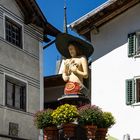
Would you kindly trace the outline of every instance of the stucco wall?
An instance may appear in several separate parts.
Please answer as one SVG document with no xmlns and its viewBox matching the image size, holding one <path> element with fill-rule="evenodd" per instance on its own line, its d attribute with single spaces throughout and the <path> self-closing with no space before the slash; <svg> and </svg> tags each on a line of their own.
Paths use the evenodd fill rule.
<svg viewBox="0 0 140 140">
<path fill-rule="evenodd" d="M 44 31 L 40 29 L 42 28 L 37 28 L 34 26 L 30 24 L 26 25 L 25 23 L 24 25 L 24 20 L 22 11 L 19 8 L 15 0 L 1 0 L 0 3 L 0 27 L 3 27 L 1 28 L 0 29 L 0 38 L 3 39 L 5 38 L 4 32 L 5 28 L 5 17 L 7 17 L 16 22 L 22 26 L 22 43 L 23 51 L 28 54 L 30 55 L 38 58 L 39 56 L 39 50 L 38 45 L 39 47 L 39 41 L 41 41 L 43 36 L 42 34 L 43 32 Z M 12 9 L 14 10 L 11 10 Z"/>
<path fill-rule="evenodd" d="M 140 30 L 140 20 L 139 16 L 140 10 L 140 3 L 138 5 L 130 9 L 121 15 L 112 20 L 100 28 L 100 31 L 98 35 L 94 35 L 91 31 L 91 35 L 93 46 L 94 44 L 95 51 L 93 55 L 92 72 L 92 104 L 95 104 L 103 108 L 103 110 L 112 112 L 116 119 L 116 124 L 110 129 L 109 134 L 110 134 L 116 137 L 120 140 L 122 139 L 124 134 L 129 133 L 131 138 L 140 138 L 140 132 L 139 134 L 140 126 L 138 126 L 140 110 L 140 106 L 131 107 L 125 104 L 125 80 L 130 78 L 134 78 L 134 76 L 140 76 L 140 58 L 128 58 L 127 51 L 127 37 L 129 33 L 134 32 Z"/>
<path fill-rule="evenodd" d="M 34 58 L 20 50 L 14 46 L 10 46 L 12 45 L 10 43 L 2 42 L 1 40 L 0 47 L 0 64 L 10 68 L 10 69 L 14 69 L 14 70 L 27 75 L 28 76 L 29 76 L 37 80 L 39 80 L 39 60 Z M 30 47 L 29 45 L 28 47 Z"/>
<path fill-rule="evenodd" d="M 38 140 L 38 138 L 39 130 L 38 132 L 34 126 L 33 119 L 33 114 L 25 113 L 11 109 L 7 109 L 5 106 L 5 109 L 1 109 L 0 107 L 0 113 L 4 115 L 4 116 L 0 121 L 2 128 L 0 130 L 1 130 L 0 133 L 3 134 L 7 135 L 9 132 L 9 122 L 16 123 L 18 124 L 18 136 L 20 136 L 22 138 L 34 140 L 34 139 Z"/>
<path fill-rule="evenodd" d="M 24 15 L 22 13 L 20 9 L 15 1 L 16 0 L 1 0 L 0 3 L 2 5 L 7 9 L 13 13 L 17 16 L 18 16 L 23 19 Z"/>
</svg>

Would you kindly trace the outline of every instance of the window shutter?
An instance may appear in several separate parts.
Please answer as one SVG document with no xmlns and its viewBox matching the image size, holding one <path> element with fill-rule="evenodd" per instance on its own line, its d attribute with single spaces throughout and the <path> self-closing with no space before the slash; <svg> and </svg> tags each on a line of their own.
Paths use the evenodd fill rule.
<svg viewBox="0 0 140 140">
<path fill-rule="evenodd" d="M 134 79 L 127 79 L 126 82 L 126 105 L 130 105 L 134 103 L 135 101 L 135 92 Z"/>
<path fill-rule="evenodd" d="M 140 102 L 140 79 L 136 79 L 136 102 Z"/>
<path fill-rule="evenodd" d="M 128 35 L 128 57 L 131 57 L 135 55 L 136 53 L 136 34 L 134 33 L 132 33 Z"/>
<path fill-rule="evenodd" d="M 137 54 L 140 54 L 140 34 L 137 34 L 136 37 L 137 43 L 136 41 L 137 45 L 136 43 Z"/>
</svg>

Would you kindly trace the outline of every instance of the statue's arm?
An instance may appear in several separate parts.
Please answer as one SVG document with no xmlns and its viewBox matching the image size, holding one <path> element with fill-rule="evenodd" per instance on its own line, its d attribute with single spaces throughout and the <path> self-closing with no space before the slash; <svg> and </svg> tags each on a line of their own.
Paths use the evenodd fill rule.
<svg viewBox="0 0 140 140">
<path fill-rule="evenodd" d="M 64 61 L 64 67 L 62 73 L 62 77 L 65 82 L 67 82 L 69 79 L 68 69 L 66 61 Z"/>
<path fill-rule="evenodd" d="M 83 71 L 81 71 L 77 69 L 76 72 L 76 73 L 84 78 L 88 78 L 88 65 L 87 60 L 84 56 L 83 58 L 82 56 L 81 61 L 83 69 Z"/>
</svg>

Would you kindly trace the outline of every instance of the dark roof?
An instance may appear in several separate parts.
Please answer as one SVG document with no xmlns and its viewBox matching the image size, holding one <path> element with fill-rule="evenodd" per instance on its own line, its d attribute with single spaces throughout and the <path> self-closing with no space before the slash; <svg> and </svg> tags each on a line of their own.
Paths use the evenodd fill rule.
<svg viewBox="0 0 140 140">
<path fill-rule="evenodd" d="M 85 15 L 79 19 L 75 21 L 69 25 L 71 29 L 76 31 L 79 34 L 85 37 L 90 40 L 90 31 L 93 30 L 97 31 L 100 27 L 112 19 L 121 14 L 127 10 L 134 6 L 140 2 L 140 0 L 109 0 L 103 4 L 92 11 Z"/>
<path fill-rule="evenodd" d="M 35 25 L 44 29 L 44 35 L 50 35 L 56 37 L 59 32 L 60 34 L 60 31 L 50 24 L 45 17 L 42 12 L 35 0 L 15 0 L 16 2 L 19 6 L 24 15 L 25 23 L 26 24 L 31 24 L 29 23 L 35 24 Z"/>
<path fill-rule="evenodd" d="M 44 88 L 55 87 L 60 86 L 64 86 L 65 84 L 64 80 L 62 78 L 62 74 L 60 74 L 56 75 L 48 76 L 44 77 Z"/>
</svg>

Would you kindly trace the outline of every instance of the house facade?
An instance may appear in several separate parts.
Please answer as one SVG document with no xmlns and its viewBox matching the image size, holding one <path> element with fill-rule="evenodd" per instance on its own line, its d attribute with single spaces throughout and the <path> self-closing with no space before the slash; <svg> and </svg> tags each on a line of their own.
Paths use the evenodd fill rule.
<svg viewBox="0 0 140 140">
<path fill-rule="evenodd" d="M 112 112 L 116 119 L 116 123 L 113 127 L 109 129 L 109 134 L 119 139 L 119 140 L 124 139 L 126 135 L 129 135 L 131 140 L 140 139 L 140 134 L 139 132 L 140 128 L 139 124 L 140 106 L 140 57 L 139 53 L 140 43 L 140 20 L 139 16 L 140 10 L 140 5 L 139 1 L 135 0 L 110 0 L 98 7 L 94 10 L 79 19 L 71 24 L 70 27 L 75 30 L 75 31 L 89 40 L 90 40 L 94 47 L 94 52 L 92 58 L 92 95 L 92 104 L 95 104 L 101 107 L 103 110 Z"/>
<path fill-rule="evenodd" d="M 43 137 L 34 125 L 33 119 L 34 113 L 38 111 L 43 109 L 44 99 L 43 83 L 42 62 L 42 58 L 43 48 L 40 42 L 48 42 L 50 41 L 47 35 L 55 36 L 61 31 L 59 31 L 49 23 L 47 21 L 39 8 L 37 4 L 34 0 L 0 0 L 0 140 L 37 140 L 43 138 Z"/>
</svg>

